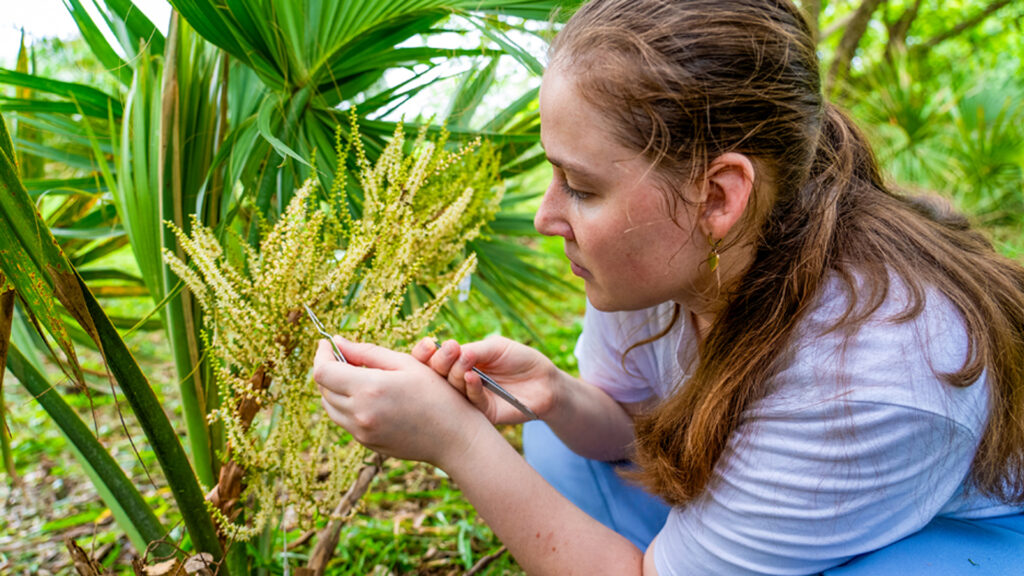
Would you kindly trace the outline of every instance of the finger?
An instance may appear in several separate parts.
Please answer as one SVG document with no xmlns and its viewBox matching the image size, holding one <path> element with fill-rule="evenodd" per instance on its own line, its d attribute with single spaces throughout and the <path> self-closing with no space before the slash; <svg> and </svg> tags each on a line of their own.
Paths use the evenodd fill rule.
<svg viewBox="0 0 1024 576">
<path fill-rule="evenodd" d="M 323 395 L 321 398 L 321 404 L 328 417 L 335 423 L 350 432 L 352 431 L 353 423 L 351 419 L 345 411 L 338 408 Z"/>
<path fill-rule="evenodd" d="M 464 385 L 465 379 L 467 375 L 478 362 L 477 354 L 474 349 L 469 344 L 460 348 L 460 352 L 458 357 L 451 367 L 450 371 L 450 375 L 455 376 Z"/>
<path fill-rule="evenodd" d="M 460 355 L 460 347 L 458 343 L 453 340 L 448 340 L 444 342 L 431 359 L 429 364 L 434 371 L 446 378 Z"/>
<path fill-rule="evenodd" d="M 424 364 L 428 364 L 431 358 L 437 350 L 434 338 L 427 337 L 422 339 L 416 344 L 411 352 L 411 354 L 415 359 Z"/>
<path fill-rule="evenodd" d="M 466 368 L 467 370 L 475 366 L 485 367 L 499 361 L 503 355 L 507 353 L 510 341 L 506 338 L 499 336 L 490 336 L 483 340 L 462 345 L 461 351 L 463 357 L 471 353 L 472 363 Z"/>
<path fill-rule="evenodd" d="M 353 367 L 340 362 L 335 359 L 331 345 L 327 340 L 320 340 L 314 360 L 313 371 L 313 379 L 321 388 L 325 388 L 339 394 L 344 393 L 348 388 L 347 382 L 352 376 Z"/>
<path fill-rule="evenodd" d="M 492 399 L 485 390 L 483 386 L 483 382 L 477 374 L 473 372 L 468 372 L 465 377 L 465 391 L 467 399 L 479 410 L 490 417 L 491 416 L 489 412 Z"/>
<path fill-rule="evenodd" d="M 420 365 L 411 355 L 368 343 L 358 343 L 350 341 L 340 336 L 334 336 L 334 341 L 338 346 L 348 363 L 352 365 L 383 370 L 400 370 Z"/>
<path fill-rule="evenodd" d="M 448 373 L 448 382 L 455 388 L 464 394 L 467 392 L 466 384 L 466 379 L 468 374 L 472 374 L 470 371 L 474 365 L 476 358 L 476 354 L 467 346 L 460 347 L 459 354 L 455 362 L 452 364 Z"/>
<path fill-rule="evenodd" d="M 328 340 L 324 339 L 319 339 L 314 359 L 314 366 L 322 364 L 334 363 L 338 362 L 333 353 L 333 350 Z"/>
<path fill-rule="evenodd" d="M 328 403 L 333 407 L 338 410 L 346 412 L 350 411 L 352 404 L 352 399 L 347 395 L 339 393 L 328 387 L 324 386 L 319 386 L 318 389 L 322 400 Z"/>
</svg>

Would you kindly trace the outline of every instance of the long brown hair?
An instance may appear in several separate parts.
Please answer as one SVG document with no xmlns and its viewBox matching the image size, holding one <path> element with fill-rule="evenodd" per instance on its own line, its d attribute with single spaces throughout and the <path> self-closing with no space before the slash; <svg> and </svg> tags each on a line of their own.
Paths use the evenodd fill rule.
<svg viewBox="0 0 1024 576">
<path fill-rule="evenodd" d="M 780 367 L 781 355 L 830 274 L 845 280 L 854 299 L 837 328 L 852 332 L 885 302 L 891 277 L 907 285 L 911 303 L 897 320 L 911 320 L 922 311 L 927 287 L 945 294 L 964 317 L 969 343 L 968 357 L 960 370 L 942 376 L 950 386 L 970 386 L 987 368 L 992 409 L 971 469 L 972 488 L 1011 503 L 1024 503 L 1024 268 L 996 254 L 990 243 L 960 216 L 937 203 L 901 195 L 885 186 L 867 140 L 845 114 L 823 100 L 814 43 L 805 19 L 790 0 L 592 0 L 572 17 L 552 44 L 551 65 L 573 76 L 583 97 L 613 120 L 620 142 L 647 155 L 667 180 L 692 181 L 714 157 L 730 151 L 749 155 L 774 180 L 771 187 L 755 182 L 756 201 L 743 225 L 755 231 L 753 261 L 737 281 L 725 287 L 727 300 L 699 349 L 699 363 L 690 381 L 637 422 L 638 478 L 673 505 L 686 503 L 703 492 L 745 409 L 767 393 L 767 384 Z"/>
</svg>

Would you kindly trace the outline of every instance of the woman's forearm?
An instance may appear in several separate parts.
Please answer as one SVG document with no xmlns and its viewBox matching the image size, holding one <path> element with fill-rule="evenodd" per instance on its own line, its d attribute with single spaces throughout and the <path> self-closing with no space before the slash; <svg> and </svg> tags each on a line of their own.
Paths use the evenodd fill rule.
<svg viewBox="0 0 1024 576">
<path fill-rule="evenodd" d="M 637 575 L 642 573 L 643 552 L 623 537 L 593 519 L 563 497 L 523 460 L 521 456 L 491 427 L 483 427 L 478 431 L 467 449 L 449 461 L 437 463 L 458 485 L 460 489 L 528 574 L 606 574 Z"/>
<path fill-rule="evenodd" d="M 622 406 L 601 389 L 573 377 L 559 369 L 552 382 L 555 398 L 552 410 L 542 418 L 557 436 L 573 451 L 587 458 L 604 461 L 615 461 L 629 458 L 634 437 L 632 418 Z"/>
</svg>

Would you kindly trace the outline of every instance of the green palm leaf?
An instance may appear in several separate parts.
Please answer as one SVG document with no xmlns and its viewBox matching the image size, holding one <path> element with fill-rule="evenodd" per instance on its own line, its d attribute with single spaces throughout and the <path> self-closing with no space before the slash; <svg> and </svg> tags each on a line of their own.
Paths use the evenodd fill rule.
<svg viewBox="0 0 1024 576">
<path fill-rule="evenodd" d="M 164 53 L 165 36 L 154 25 L 144 13 L 140 10 L 129 0 L 104 0 L 104 3 L 115 17 L 107 19 L 108 25 L 117 33 L 121 46 L 131 54 L 136 55 L 140 44 L 147 45 L 147 51 L 154 53 Z"/>
<path fill-rule="evenodd" d="M 3 224 L 0 228 L 0 271 L 5 278 L 0 283 L 0 293 L 17 286 L 19 294 L 36 320 L 56 341 L 69 360 L 58 364 L 74 382 L 84 383 L 74 347 L 61 319 L 56 305 L 58 292 L 74 292 L 73 271 L 47 230 L 40 222 L 29 196 L 20 183 L 14 159 L 14 148 L 5 124 L 0 120 L 0 214 Z"/>
<path fill-rule="evenodd" d="M 66 82 L 1 68 L 0 69 L 0 84 L 23 87 L 28 88 L 36 92 L 54 95 L 62 98 L 67 102 L 73 102 L 81 106 L 80 113 L 105 118 L 111 113 L 120 117 L 122 107 L 120 101 L 95 88 L 71 82 Z"/>
<path fill-rule="evenodd" d="M 116 52 L 103 35 L 79 0 L 64 0 L 65 5 L 76 23 L 83 37 L 90 47 L 93 53 L 104 67 L 114 75 L 121 83 L 126 85 L 130 83 L 132 74 L 129 65 Z"/>
</svg>

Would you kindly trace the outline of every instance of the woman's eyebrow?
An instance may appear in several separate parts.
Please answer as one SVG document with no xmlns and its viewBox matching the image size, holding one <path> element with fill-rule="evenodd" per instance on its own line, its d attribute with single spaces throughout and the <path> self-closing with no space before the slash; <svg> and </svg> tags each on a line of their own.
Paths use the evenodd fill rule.
<svg viewBox="0 0 1024 576">
<path fill-rule="evenodd" d="M 589 180 L 599 180 L 600 178 L 581 164 L 550 156 L 545 150 L 545 155 L 549 163 L 579 178 Z"/>
</svg>

